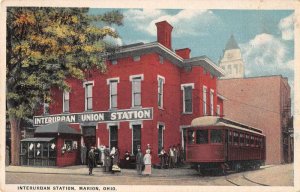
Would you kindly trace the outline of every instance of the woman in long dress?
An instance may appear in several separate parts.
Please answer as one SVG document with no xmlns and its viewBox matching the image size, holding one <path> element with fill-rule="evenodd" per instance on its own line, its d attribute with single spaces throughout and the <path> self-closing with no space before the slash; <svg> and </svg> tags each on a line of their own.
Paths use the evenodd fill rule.
<svg viewBox="0 0 300 192">
<path fill-rule="evenodd" d="M 147 176 L 151 175 L 151 156 L 149 148 L 148 150 L 147 148 L 146 153 L 144 156 L 144 160 L 145 168 L 143 172 L 143 175 L 149 175 Z"/>
</svg>

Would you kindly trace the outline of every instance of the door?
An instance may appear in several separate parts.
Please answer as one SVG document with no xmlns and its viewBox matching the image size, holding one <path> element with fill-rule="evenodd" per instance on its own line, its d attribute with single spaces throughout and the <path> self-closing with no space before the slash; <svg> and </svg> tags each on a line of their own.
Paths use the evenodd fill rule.
<svg viewBox="0 0 300 192">
<path fill-rule="evenodd" d="M 96 127 L 94 126 L 84 126 L 83 128 L 82 126 L 83 139 L 86 146 L 88 150 L 93 146 L 96 146 Z"/>
</svg>

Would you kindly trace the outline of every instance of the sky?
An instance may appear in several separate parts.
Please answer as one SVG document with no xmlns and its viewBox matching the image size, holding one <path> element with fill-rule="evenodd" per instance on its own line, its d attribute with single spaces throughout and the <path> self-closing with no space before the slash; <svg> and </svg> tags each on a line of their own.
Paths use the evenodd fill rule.
<svg viewBox="0 0 300 192">
<path fill-rule="evenodd" d="M 119 9 L 124 15 L 124 26 L 113 26 L 118 32 L 121 38 L 111 40 L 120 45 L 126 45 L 139 42 L 146 43 L 156 41 L 156 30 L 155 23 L 161 21 L 166 20 L 173 26 L 172 39 L 172 46 L 173 50 L 187 47 L 191 49 L 191 57 L 206 55 L 218 65 L 219 59 L 222 55 L 227 41 L 233 34 L 241 50 L 245 66 L 245 73 L 246 77 L 264 76 L 273 75 L 281 75 L 288 78 L 291 87 L 292 105 L 293 107 L 294 79 L 294 11 L 290 10 L 206 10 L 196 9 L 192 10 L 158 9 Z M 101 14 L 111 9 L 91 9 L 89 14 Z"/>
</svg>

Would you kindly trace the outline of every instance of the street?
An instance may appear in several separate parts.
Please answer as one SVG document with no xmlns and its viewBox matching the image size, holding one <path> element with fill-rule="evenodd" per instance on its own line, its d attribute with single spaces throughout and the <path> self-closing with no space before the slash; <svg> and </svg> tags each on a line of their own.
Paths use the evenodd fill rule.
<svg viewBox="0 0 300 192">
<path fill-rule="evenodd" d="M 248 171 L 237 173 L 230 173 L 226 176 L 219 176 L 207 175 L 203 176 L 198 174 L 195 170 L 188 168 L 166 169 L 162 170 L 158 169 L 152 169 L 152 176 L 138 176 L 134 170 L 123 169 L 121 173 L 114 174 L 108 173 L 104 173 L 101 168 L 95 168 L 92 176 L 88 176 L 88 169 L 84 166 L 77 166 L 62 168 L 48 168 L 26 167 L 16 167 L 10 166 L 6 168 L 6 184 L 58 184 L 62 185 L 64 184 L 69 185 L 73 184 L 80 185 L 158 185 L 190 185 L 213 186 L 293 186 L 293 164 L 286 164 L 282 165 L 265 166 L 258 170 Z"/>
</svg>

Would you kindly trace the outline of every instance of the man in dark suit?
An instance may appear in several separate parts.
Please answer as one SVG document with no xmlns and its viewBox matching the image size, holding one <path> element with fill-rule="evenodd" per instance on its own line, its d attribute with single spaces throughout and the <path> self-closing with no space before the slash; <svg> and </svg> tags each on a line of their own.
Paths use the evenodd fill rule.
<svg viewBox="0 0 300 192">
<path fill-rule="evenodd" d="M 89 171 L 89 175 L 92 175 L 92 171 L 94 167 L 95 163 L 95 160 L 94 147 L 91 147 L 91 148 L 88 154 L 88 163 Z"/>
<path fill-rule="evenodd" d="M 142 175 L 143 159 L 143 155 L 140 148 L 139 147 L 136 155 L 136 168 L 139 175 Z"/>
</svg>

